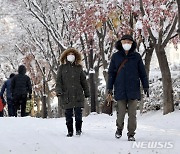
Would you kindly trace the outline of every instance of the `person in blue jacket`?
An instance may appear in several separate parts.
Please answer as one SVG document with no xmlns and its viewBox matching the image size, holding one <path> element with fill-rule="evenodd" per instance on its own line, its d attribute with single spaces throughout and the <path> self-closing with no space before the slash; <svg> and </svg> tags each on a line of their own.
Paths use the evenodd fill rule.
<svg viewBox="0 0 180 154">
<path fill-rule="evenodd" d="M 114 90 L 114 97 L 117 102 L 117 121 L 116 119 L 117 130 L 115 134 L 115 138 L 120 138 L 122 136 L 122 132 L 124 125 L 124 119 L 126 111 L 127 109 L 128 115 L 128 125 L 127 127 L 128 131 L 127 136 L 128 134 L 128 141 L 135 141 L 135 136 L 134 138 L 136 128 L 137 126 L 136 117 L 137 101 L 140 100 L 140 80 L 141 82 L 145 93 L 149 98 L 149 85 L 148 80 L 143 62 L 140 54 L 136 52 L 136 48 L 137 44 L 136 43 L 133 39 L 131 35 L 126 34 L 122 36 L 120 40 L 116 42 L 115 46 L 118 51 L 112 55 L 111 61 L 110 64 L 108 71 L 108 81 L 107 85 L 108 93 L 112 95 L 113 93 L 113 88 Z M 124 65 L 121 70 L 117 73 L 118 69 L 121 64 L 125 59 L 127 59 L 126 63 Z"/>
<path fill-rule="evenodd" d="M 13 73 L 11 73 L 8 80 L 5 81 L 1 89 L 0 96 L 2 99 L 5 91 L 6 91 L 6 98 L 8 109 L 8 114 L 11 118 L 11 116 L 15 116 L 15 113 L 13 100 L 11 90 L 11 82 L 12 78 L 16 75 Z"/>
</svg>

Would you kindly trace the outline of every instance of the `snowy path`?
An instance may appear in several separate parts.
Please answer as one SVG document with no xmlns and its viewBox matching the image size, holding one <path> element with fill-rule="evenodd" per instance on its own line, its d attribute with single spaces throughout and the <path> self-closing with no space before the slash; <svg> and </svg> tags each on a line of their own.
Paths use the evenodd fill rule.
<svg viewBox="0 0 180 154">
<path fill-rule="evenodd" d="M 0 154 L 72 154 L 137 154 L 152 154 L 150 153 L 159 154 L 179 154 L 180 148 L 180 121 L 179 123 L 180 115 L 180 111 L 175 111 L 177 112 L 163 116 L 161 112 L 153 112 L 145 114 L 142 116 L 138 115 L 138 127 L 136 137 L 137 142 L 159 142 L 163 143 L 170 142 L 173 144 L 173 148 L 154 148 L 156 149 L 148 148 L 133 148 L 133 142 L 128 142 L 126 134 L 127 132 L 126 125 L 127 127 L 127 118 L 126 116 L 125 128 L 121 139 L 115 139 L 114 134 L 116 129 L 115 122 L 116 117 L 114 113 L 113 117 L 102 114 L 101 115 L 93 114 L 83 119 L 83 133 L 81 137 L 75 136 L 68 138 L 66 137 L 66 133 L 65 118 L 55 119 L 41 119 L 28 117 L 24 118 L 0 118 Z"/>
</svg>

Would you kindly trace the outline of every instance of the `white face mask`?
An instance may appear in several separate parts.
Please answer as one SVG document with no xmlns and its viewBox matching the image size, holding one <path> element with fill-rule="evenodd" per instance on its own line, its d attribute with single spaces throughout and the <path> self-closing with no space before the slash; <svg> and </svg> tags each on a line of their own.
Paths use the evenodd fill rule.
<svg viewBox="0 0 180 154">
<path fill-rule="evenodd" d="M 73 55 L 69 55 L 68 54 L 67 59 L 69 62 L 74 62 L 75 60 L 75 56 Z"/>
<path fill-rule="evenodd" d="M 131 48 L 132 44 L 122 44 L 122 46 L 125 51 L 129 51 Z"/>
</svg>

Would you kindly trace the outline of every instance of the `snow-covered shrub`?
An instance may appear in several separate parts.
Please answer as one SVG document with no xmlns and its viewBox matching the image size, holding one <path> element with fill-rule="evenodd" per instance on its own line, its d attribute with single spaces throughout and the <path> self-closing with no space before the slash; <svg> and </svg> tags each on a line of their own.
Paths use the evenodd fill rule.
<svg viewBox="0 0 180 154">
<path fill-rule="evenodd" d="M 163 93 L 162 80 L 160 70 L 156 68 L 149 73 L 151 73 L 149 82 L 150 90 L 150 96 L 149 98 L 145 97 L 143 98 L 144 104 L 143 108 L 143 112 L 146 112 L 150 110 L 158 110 L 163 108 Z M 175 106 L 179 106 L 180 98 L 180 65 L 170 65 L 171 74 L 172 82 L 173 92 L 174 98 L 174 102 Z"/>
</svg>

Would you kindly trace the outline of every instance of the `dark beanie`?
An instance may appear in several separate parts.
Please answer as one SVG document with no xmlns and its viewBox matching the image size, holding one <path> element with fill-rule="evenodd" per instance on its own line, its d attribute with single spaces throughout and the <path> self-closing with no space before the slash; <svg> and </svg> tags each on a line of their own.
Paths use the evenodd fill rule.
<svg viewBox="0 0 180 154">
<path fill-rule="evenodd" d="M 133 39 L 131 35 L 125 34 L 127 35 L 123 35 L 121 39 L 121 40 L 125 40 L 125 39 L 133 41 Z"/>
<path fill-rule="evenodd" d="M 23 74 L 23 76 L 26 72 L 26 67 L 24 65 L 20 65 L 18 69 L 18 73 L 21 74 Z"/>
<path fill-rule="evenodd" d="M 11 73 L 9 77 L 10 78 L 14 77 L 16 75 L 13 73 Z"/>
</svg>

